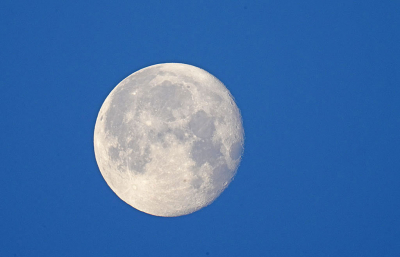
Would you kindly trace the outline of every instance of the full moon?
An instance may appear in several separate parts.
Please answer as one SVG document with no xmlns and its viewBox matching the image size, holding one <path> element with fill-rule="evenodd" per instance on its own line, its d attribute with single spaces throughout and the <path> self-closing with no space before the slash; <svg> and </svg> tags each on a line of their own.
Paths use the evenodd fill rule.
<svg viewBox="0 0 400 257">
<path fill-rule="evenodd" d="M 244 140 L 244 132 L 240 112 L 227 88 L 215 77 L 206 71 L 191 65 L 175 63 L 165 63 L 146 67 L 128 76 L 113 89 L 102 105 L 96 121 L 94 133 L 94 147 L 96 160 L 102 175 L 109 186 L 123 201 L 140 211 L 156 216 L 173 217 L 192 213 L 212 203 L 233 180 L 242 157 Z"/>
</svg>

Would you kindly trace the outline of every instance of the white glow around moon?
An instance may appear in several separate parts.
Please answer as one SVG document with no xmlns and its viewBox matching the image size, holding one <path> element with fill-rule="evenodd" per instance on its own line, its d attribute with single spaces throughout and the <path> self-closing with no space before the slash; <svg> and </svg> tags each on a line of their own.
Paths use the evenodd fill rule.
<svg viewBox="0 0 400 257">
<path fill-rule="evenodd" d="M 217 198 L 233 179 L 241 159 L 244 140 L 241 115 L 229 91 L 219 80 L 204 70 L 190 65 L 174 63 L 166 63 L 151 66 L 138 71 L 127 77 L 115 87 L 103 103 L 97 118 L 94 135 L 94 146 L 97 163 L 104 178 L 112 190 L 124 201 L 136 209 L 152 215 L 171 217 L 192 213 L 210 204 Z"/>
</svg>

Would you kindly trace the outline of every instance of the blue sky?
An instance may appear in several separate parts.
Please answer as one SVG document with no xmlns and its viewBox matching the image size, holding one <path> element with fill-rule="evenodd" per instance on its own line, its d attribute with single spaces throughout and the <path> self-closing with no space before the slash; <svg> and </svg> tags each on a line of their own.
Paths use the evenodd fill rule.
<svg viewBox="0 0 400 257">
<path fill-rule="evenodd" d="M 2 179 L 0 190 L 0 256 L 305 256 L 400 256 L 400 29 L 400 2 L 396 1 L 199 1 L 16 1 L 2 0 L 0 4 L 0 119 L 0 164 Z M 139 212 L 123 202 L 109 188 L 100 174 L 94 157 L 93 134 L 96 116 L 106 96 L 120 81 L 133 72 L 150 65 L 165 62 L 177 62 L 191 64 L 207 70 L 221 80 L 233 94 L 242 113 L 246 136 L 244 156 L 236 177 L 227 190 L 211 205 L 193 214 L 176 218 L 161 218 Z"/>
</svg>

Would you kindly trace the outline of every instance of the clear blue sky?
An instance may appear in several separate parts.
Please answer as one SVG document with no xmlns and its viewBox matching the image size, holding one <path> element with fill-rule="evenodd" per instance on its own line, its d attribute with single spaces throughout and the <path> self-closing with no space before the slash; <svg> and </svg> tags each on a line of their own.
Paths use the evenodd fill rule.
<svg viewBox="0 0 400 257">
<path fill-rule="evenodd" d="M 149 256 L 364 256 L 400 256 L 400 1 L 316 1 L 227 1 L 17 1 L 3 0 L 0 4 L 0 166 L 1 174 L 0 197 L 0 256 Z M 162 218 L 141 213 L 121 201 L 106 184 L 97 167 L 92 143 L 95 120 L 102 103 L 110 91 L 123 79 L 134 71 L 150 65 L 165 62 L 179 62 L 198 66 L 218 77 L 233 94 L 242 112 L 246 136 L 244 156 L 236 177 L 227 190 L 211 205 L 193 214 L 177 218 Z"/>
</svg>

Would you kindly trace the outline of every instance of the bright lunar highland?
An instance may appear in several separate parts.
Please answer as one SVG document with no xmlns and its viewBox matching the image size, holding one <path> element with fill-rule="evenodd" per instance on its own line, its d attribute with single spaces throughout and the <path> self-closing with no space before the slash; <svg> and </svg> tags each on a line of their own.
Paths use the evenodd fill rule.
<svg viewBox="0 0 400 257">
<path fill-rule="evenodd" d="M 96 122 L 94 134 L 94 146 L 96 159 L 102 175 L 109 186 L 121 199 L 136 209 L 152 215 L 169 217 L 185 215 L 196 211 L 212 203 L 230 183 L 235 175 L 243 152 L 244 134 L 240 112 L 227 88 L 216 78 L 205 70 L 186 64 L 166 63 L 147 67 L 132 74 L 119 83 L 106 98 L 99 112 Z"/>
</svg>

